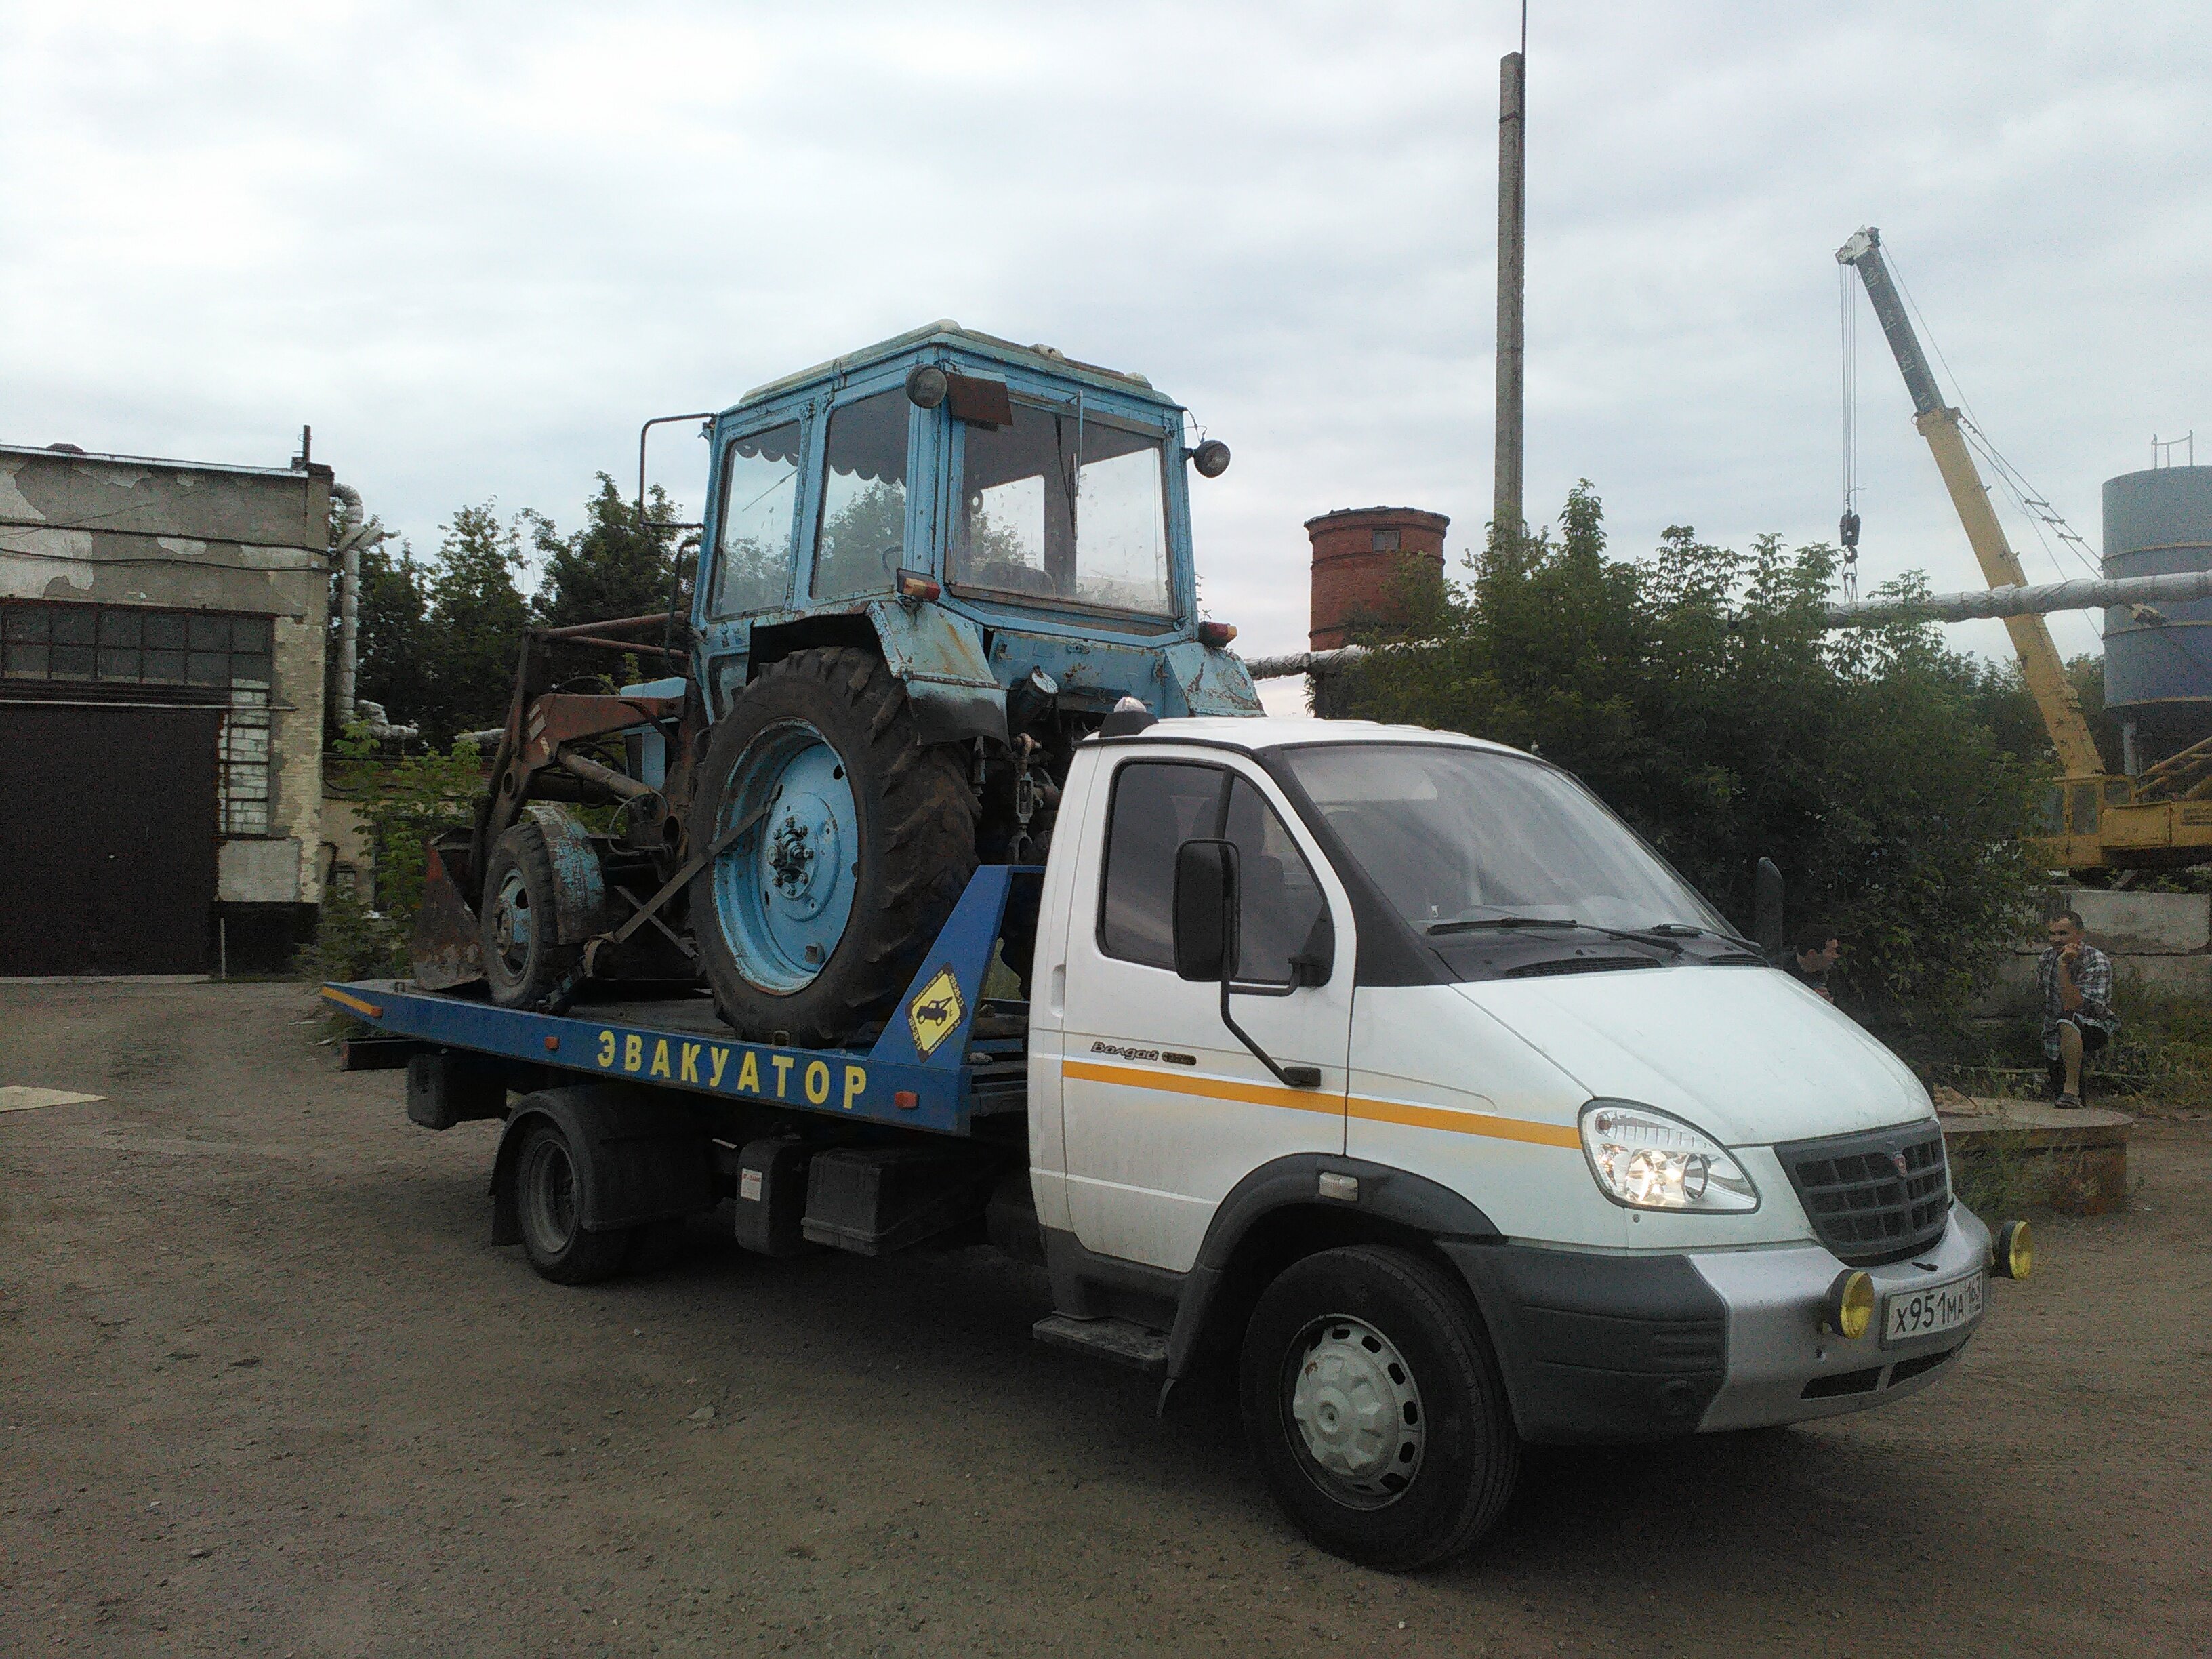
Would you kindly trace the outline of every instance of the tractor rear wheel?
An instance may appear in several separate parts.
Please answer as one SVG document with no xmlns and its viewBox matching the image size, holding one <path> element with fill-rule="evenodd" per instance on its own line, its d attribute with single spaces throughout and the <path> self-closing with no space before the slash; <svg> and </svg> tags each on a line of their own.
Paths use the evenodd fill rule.
<svg viewBox="0 0 2212 1659">
<path fill-rule="evenodd" d="M 804 650 L 764 670 L 714 729 L 699 777 L 690 825 L 690 844 L 698 848 L 749 823 L 734 843 L 693 878 L 689 898 L 693 930 L 719 1013 L 741 1035 L 817 1047 L 849 1041 L 856 1029 L 888 1012 L 975 872 L 977 805 L 961 746 L 922 744 L 903 686 L 874 653 L 848 647 Z"/>
</svg>

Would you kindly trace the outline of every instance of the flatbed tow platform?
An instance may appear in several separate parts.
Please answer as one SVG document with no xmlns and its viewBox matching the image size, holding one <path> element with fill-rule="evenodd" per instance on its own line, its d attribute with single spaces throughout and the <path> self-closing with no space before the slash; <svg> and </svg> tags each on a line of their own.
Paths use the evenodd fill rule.
<svg viewBox="0 0 2212 1659">
<path fill-rule="evenodd" d="M 584 1004 L 558 1013 L 498 1006 L 479 996 L 418 989 L 410 981 L 376 980 L 325 984 L 325 1000 L 382 1033 L 412 1040 L 427 1050 L 451 1050 L 592 1078 L 953 1137 L 972 1136 L 988 1120 L 1020 1119 L 1025 1109 L 1027 1003 L 985 998 L 982 992 L 1010 898 L 1033 901 L 1040 871 L 1002 866 L 979 868 L 890 1018 L 866 1048 L 813 1048 L 744 1041 L 723 1023 L 703 992 L 663 999 Z"/>
</svg>

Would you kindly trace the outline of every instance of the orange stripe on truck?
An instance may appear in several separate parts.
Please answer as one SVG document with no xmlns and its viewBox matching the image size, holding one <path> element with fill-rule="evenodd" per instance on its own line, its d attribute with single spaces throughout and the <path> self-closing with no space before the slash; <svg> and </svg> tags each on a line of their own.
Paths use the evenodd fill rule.
<svg viewBox="0 0 2212 1659">
<path fill-rule="evenodd" d="M 1366 1121 L 1579 1150 L 1580 1138 L 1574 1127 L 1373 1097 L 1338 1096 L 1135 1066 L 1069 1060 L 1061 1066 L 1063 1077 L 1154 1091 L 1334 1115 L 1341 1111 Z"/>
</svg>

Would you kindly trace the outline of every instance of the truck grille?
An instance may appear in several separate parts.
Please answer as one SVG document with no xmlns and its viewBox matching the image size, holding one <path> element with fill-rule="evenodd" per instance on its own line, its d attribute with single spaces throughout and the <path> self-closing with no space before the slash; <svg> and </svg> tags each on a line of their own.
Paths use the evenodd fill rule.
<svg viewBox="0 0 2212 1659">
<path fill-rule="evenodd" d="M 1950 1194 L 1942 1131 L 1933 1125 L 1917 1124 L 1777 1146 L 1776 1149 L 1820 1242 L 1841 1260 L 1856 1266 L 1879 1263 L 1910 1256 L 1940 1237 L 1947 1224 Z"/>
</svg>

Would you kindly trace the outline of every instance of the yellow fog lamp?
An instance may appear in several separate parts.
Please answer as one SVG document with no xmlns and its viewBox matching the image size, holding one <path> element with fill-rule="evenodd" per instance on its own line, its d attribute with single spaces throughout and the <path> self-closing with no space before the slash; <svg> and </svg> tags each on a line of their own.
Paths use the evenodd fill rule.
<svg viewBox="0 0 2212 1659">
<path fill-rule="evenodd" d="M 1993 1248 L 1992 1271 L 1996 1277 L 2021 1280 L 2029 1277 L 2033 1266 L 2033 1239 L 2029 1224 L 2023 1220 L 2013 1220 L 2001 1224 Z"/>
<path fill-rule="evenodd" d="M 1876 1302 L 1874 1281 L 1864 1271 L 1847 1270 L 1838 1274 L 1829 1288 L 1822 1305 L 1822 1329 L 1855 1341 L 1865 1334 L 1873 1322 Z"/>
</svg>

